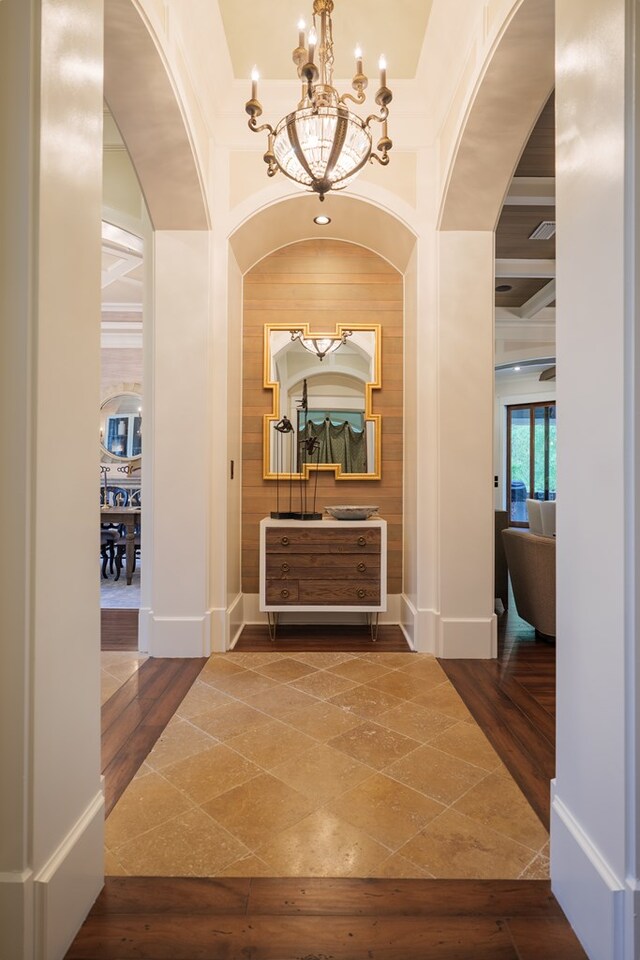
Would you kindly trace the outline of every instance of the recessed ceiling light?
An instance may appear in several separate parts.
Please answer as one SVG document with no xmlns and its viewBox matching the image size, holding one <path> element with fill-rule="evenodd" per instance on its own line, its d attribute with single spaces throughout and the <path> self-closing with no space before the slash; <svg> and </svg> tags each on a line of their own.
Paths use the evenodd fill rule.
<svg viewBox="0 0 640 960">
<path fill-rule="evenodd" d="M 521 370 L 520 366 L 516 366 L 512 369 L 514 369 L 514 371 L 519 372 Z"/>
<path fill-rule="evenodd" d="M 326 225 L 331 222 L 331 218 L 325 215 L 319 215 L 314 218 L 314 222 L 318 225 Z"/>
<path fill-rule="evenodd" d="M 495 287 L 495 291 L 498 293 L 504 293 L 508 292 L 512 290 L 512 286 L 508 284 L 501 284 Z"/>
</svg>

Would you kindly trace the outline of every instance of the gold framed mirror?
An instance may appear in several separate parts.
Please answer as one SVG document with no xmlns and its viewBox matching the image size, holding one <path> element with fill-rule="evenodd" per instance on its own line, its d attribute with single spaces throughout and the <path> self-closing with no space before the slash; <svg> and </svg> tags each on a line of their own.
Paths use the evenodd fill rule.
<svg viewBox="0 0 640 960">
<path fill-rule="evenodd" d="M 263 417 L 263 479 L 308 478 L 312 470 L 331 471 L 338 480 L 379 480 L 381 476 L 381 416 L 373 413 L 373 391 L 381 388 L 381 329 L 379 324 L 337 324 L 333 332 L 310 332 L 309 325 L 265 324 L 264 334 L 263 387 L 272 391 L 272 412 Z"/>
</svg>

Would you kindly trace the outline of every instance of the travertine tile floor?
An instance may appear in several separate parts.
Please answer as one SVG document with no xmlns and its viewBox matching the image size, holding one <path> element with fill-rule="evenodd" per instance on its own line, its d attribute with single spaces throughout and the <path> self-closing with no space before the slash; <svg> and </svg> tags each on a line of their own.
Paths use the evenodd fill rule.
<svg viewBox="0 0 640 960">
<path fill-rule="evenodd" d="M 546 878 L 548 874 L 548 835 L 434 658 L 416 654 L 295 653 L 286 654 L 214 654 L 106 823 L 106 872 L 110 875 L 328 877 Z"/>
</svg>

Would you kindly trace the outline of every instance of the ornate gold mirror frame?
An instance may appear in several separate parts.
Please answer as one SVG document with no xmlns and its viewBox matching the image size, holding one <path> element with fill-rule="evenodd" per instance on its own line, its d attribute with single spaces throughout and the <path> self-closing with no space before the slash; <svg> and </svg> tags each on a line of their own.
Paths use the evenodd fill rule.
<svg viewBox="0 0 640 960">
<path fill-rule="evenodd" d="M 290 324 L 264 324 L 263 387 L 272 391 L 272 412 L 263 416 L 263 479 L 309 479 L 312 470 L 332 472 L 337 480 L 379 480 L 381 476 L 381 416 L 372 412 L 373 390 L 381 389 L 381 328 L 379 324 L 337 324 L 333 332 L 311 332 L 307 323 L 299 323 L 294 327 Z M 324 338 L 335 340 L 343 339 L 343 334 L 371 331 L 374 335 L 374 353 L 371 364 L 372 379 L 364 384 L 364 424 L 371 424 L 374 435 L 373 445 L 375 471 L 363 473 L 347 473 L 339 463 L 304 463 L 302 472 L 275 472 L 271 469 L 272 459 L 270 442 L 274 432 L 273 426 L 281 420 L 280 381 L 272 379 L 271 334 L 277 331 L 293 333 L 294 329 L 302 332 L 302 337 L 316 340 Z M 318 373 L 323 372 L 318 359 Z"/>
</svg>

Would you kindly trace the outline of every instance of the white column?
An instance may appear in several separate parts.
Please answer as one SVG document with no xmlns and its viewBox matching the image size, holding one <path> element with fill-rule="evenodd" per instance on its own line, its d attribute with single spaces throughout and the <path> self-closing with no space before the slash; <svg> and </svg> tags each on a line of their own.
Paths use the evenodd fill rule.
<svg viewBox="0 0 640 960">
<path fill-rule="evenodd" d="M 438 234 L 437 413 L 439 588 L 439 627 L 436 651 L 442 657 L 488 658 L 496 656 L 497 639 L 493 583 L 494 522 L 493 517 L 493 369 L 494 339 L 493 274 L 494 236 L 492 232 L 454 231 Z"/>
<path fill-rule="evenodd" d="M 144 535 L 145 565 L 151 565 L 151 608 L 141 612 L 141 647 L 156 657 L 196 657 L 208 655 L 212 649 L 209 598 L 209 532 L 212 521 L 210 506 L 210 462 L 217 443 L 212 415 L 211 378 L 211 353 L 215 356 L 219 344 L 211 340 L 210 235 L 205 231 L 156 231 L 153 236 L 153 301 L 150 311 L 151 330 L 145 344 L 148 359 L 145 368 L 145 525 L 151 528 Z M 226 460 L 225 446 L 216 455 Z"/>
<path fill-rule="evenodd" d="M 638 917 L 637 653 L 638 475 L 636 462 L 640 376 L 636 349 L 638 286 L 635 259 L 638 213 L 635 201 L 637 117 L 637 82 L 632 73 L 634 33 L 631 4 L 621 0 L 558 0 L 556 5 L 557 129 L 557 337 L 558 383 L 557 669 L 558 673 L 557 776 L 553 787 L 551 856 L 553 889 L 591 960 L 631 960 L 639 955 Z"/>
<path fill-rule="evenodd" d="M 3 458 L 0 516 L 4 550 L 0 551 L 0 866 L 0 956 L 18 960 L 60 960 L 102 885 L 103 800 L 100 781 L 99 600 L 97 497 L 97 413 L 99 396 L 100 234 L 102 129 L 102 0 L 4 0 L 0 5 L 0 136 L 4 161 L 0 166 L 0 306 L 0 446 Z"/>
</svg>

